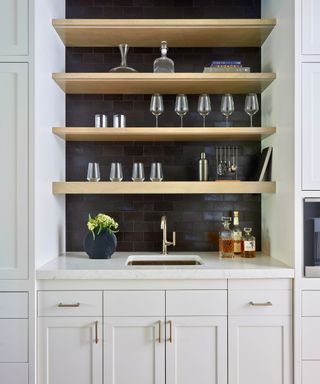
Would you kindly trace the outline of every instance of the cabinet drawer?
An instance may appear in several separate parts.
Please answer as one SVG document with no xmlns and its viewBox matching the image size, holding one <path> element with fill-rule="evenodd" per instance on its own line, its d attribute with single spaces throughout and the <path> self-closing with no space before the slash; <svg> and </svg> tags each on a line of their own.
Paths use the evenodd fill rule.
<svg viewBox="0 0 320 384">
<path fill-rule="evenodd" d="M 0 292 L 0 318 L 28 318 L 28 293 L 24 292 Z"/>
<path fill-rule="evenodd" d="M 320 361 L 303 361 L 302 364 L 302 384 L 319 384 L 320 368 Z"/>
<path fill-rule="evenodd" d="M 228 289 L 231 290 L 292 290 L 292 279 L 229 279 L 228 282 Z"/>
<path fill-rule="evenodd" d="M 284 291 L 246 290 L 241 290 L 239 291 L 230 291 L 228 301 L 228 310 L 229 315 L 241 316 L 242 315 L 248 316 L 249 315 L 291 315 L 292 311 L 292 296 L 291 291 Z"/>
<path fill-rule="evenodd" d="M 102 291 L 40 291 L 38 294 L 38 316 L 58 317 L 59 316 L 91 316 L 102 317 Z"/>
<path fill-rule="evenodd" d="M 1 378 L 5 378 L 5 382 L 9 384 L 28 384 L 28 364 L 26 363 L 0 363 L 0 376 Z"/>
<path fill-rule="evenodd" d="M 302 294 L 302 316 L 320 316 L 320 291 L 303 291 Z"/>
<path fill-rule="evenodd" d="M 28 320 L 24 319 L 0 319 L 0 363 L 24 363 L 28 362 Z"/>
<path fill-rule="evenodd" d="M 166 314 L 169 316 L 204 316 L 227 315 L 227 290 L 184 290 L 182 291 L 166 291 Z"/>
<path fill-rule="evenodd" d="M 302 360 L 320 360 L 320 317 L 303 317 L 302 320 Z"/>
<path fill-rule="evenodd" d="M 165 316 L 165 291 L 106 291 L 104 294 L 104 316 Z"/>
</svg>

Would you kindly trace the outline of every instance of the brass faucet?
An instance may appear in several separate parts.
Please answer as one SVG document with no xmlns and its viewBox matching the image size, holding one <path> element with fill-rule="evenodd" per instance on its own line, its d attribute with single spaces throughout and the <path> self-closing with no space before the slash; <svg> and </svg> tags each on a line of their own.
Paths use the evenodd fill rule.
<svg viewBox="0 0 320 384">
<path fill-rule="evenodd" d="M 173 232 L 173 238 L 172 242 L 169 242 L 167 239 L 167 220 L 166 216 L 162 216 L 161 219 L 161 223 L 160 228 L 162 229 L 163 233 L 162 249 L 162 253 L 163 255 L 167 255 L 168 254 L 167 247 L 172 245 L 173 246 L 177 245 L 176 244 L 176 232 Z"/>
</svg>

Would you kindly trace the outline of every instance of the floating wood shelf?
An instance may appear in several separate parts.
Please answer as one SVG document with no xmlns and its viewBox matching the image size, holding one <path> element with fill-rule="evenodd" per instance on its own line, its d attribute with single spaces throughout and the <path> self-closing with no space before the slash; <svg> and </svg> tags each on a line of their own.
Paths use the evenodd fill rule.
<svg viewBox="0 0 320 384">
<path fill-rule="evenodd" d="M 56 194 L 248 194 L 275 193 L 276 189 L 276 182 L 251 182 L 229 181 L 210 182 L 170 181 L 164 182 L 92 182 L 53 182 L 53 193 Z"/>
<path fill-rule="evenodd" d="M 152 94 L 156 93 L 165 94 L 176 94 L 180 93 L 191 94 L 196 94 L 207 93 L 216 94 L 227 93 L 240 94 L 252 92 L 259 93 L 269 86 L 276 77 L 275 73 L 54 73 L 53 78 L 61 88 L 65 92 L 69 94 Z"/>
<path fill-rule="evenodd" d="M 55 19 L 52 24 L 66 46 L 71 47 L 105 47 L 116 46 L 122 43 L 126 43 L 133 47 L 159 47 L 161 40 L 166 40 L 171 47 L 258 47 L 262 45 L 276 24 L 276 19 L 175 19 L 71 19 Z"/>
<path fill-rule="evenodd" d="M 272 127 L 268 128 L 252 127 L 222 127 L 204 128 L 200 127 L 184 128 L 171 127 L 167 128 L 163 127 L 157 128 L 153 127 L 111 128 L 70 127 L 62 127 L 60 128 L 53 128 L 53 133 L 66 141 L 259 141 L 275 133 L 277 129 Z"/>
</svg>

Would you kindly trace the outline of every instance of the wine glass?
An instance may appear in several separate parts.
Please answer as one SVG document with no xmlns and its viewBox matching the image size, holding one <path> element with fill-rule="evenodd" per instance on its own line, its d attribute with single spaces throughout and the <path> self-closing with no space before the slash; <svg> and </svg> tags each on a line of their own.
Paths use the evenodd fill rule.
<svg viewBox="0 0 320 384">
<path fill-rule="evenodd" d="M 181 121 L 181 127 L 183 127 L 183 118 L 188 112 L 188 101 L 187 96 L 183 94 L 180 94 L 176 96 L 175 111 L 180 117 Z"/>
<path fill-rule="evenodd" d="M 234 103 L 233 96 L 230 94 L 226 94 L 222 96 L 221 103 L 221 112 L 226 118 L 226 126 L 228 126 L 229 120 L 229 116 L 231 116 L 234 111 Z"/>
<path fill-rule="evenodd" d="M 199 96 L 198 105 L 198 112 L 203 118 L 203 126 L 205 129 L 205 122 L 206 116 L 208 116 L 210 114 L 211 110 L 211 103 L 210 98 L 208 94 L 203 94 Z"/>
<path fill-rule="evenodd" d="M 253 124 L 253 117 L 259 110 L 259 104 L 257 94 L 253 93 L 249 93 L 246 97 L 245 102 L 245 107 L 244 109 L 246 113 L 250 116 L 250 125 L 252 128 Z"/>
<path fill-rule="evenodd" d="M 144 168 L 144 164 L 139 162 L 140 163 L 136 162 L 133 164 L 132 173 L 132 181 L 137 182 L 143 182 L 145 178 Z"/>
<path fill-rule="evenodd" d="M 101 178 L 100 174 L 100 170 L 99 163 L 91 163 L 91 161 L 88 165 L 87 176 L 87 180 L 90 182 L 99 182 Z"/>
<path fill-rule="evenodd" d="M 111 164 L 110 175 L 110 181 L 115 182 L 120 182 L 124 179 L 123 178 L 122 164 L 118 162 L 114 162 Z"/>
<path fill-rule="evenodd" d="M 161 95 L 159 94 L 154 94 L 156 95 L 152 95 L 151 99 L 150 108 L 150 112 L 155 116 L 156 120 L 156 127 L 158 127 L 158 118 L 164 111 L 163 99 Z"/>
<path fill-rule="evenodd" d="M 162 164 L 158 162 L 154 162 L 151 164 L 150 179 L 152 181 L 162 181 L 163 179 L 163 175 Z"/>
</svg>

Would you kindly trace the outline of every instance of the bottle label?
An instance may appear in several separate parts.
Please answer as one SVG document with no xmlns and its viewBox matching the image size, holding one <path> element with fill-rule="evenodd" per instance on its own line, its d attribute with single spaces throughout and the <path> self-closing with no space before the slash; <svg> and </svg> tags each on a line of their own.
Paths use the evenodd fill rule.
<svg viewBox="0 0 320 384">
<path fill-rule="evenodd" d="M 255 244 L 255 240 L 251 240 L 249 241 L 244 241 L 244 251 L 246 252 L 250 252 L 255 251 L 256 247 Z"/>
<path fill-rule="evenodd" d="M 236 241 L 241 241 L 242 239 L 242 232 L 238 231 L 240 232 L 233 232 L 233 239 Z"/>
<path fill-rule="evenodd" d="M 234 253 L 241 253 L 242 249 L 241 251 L 241 241 L 236 241 L 238 242 L 234 242 Z"/>
</svg>

